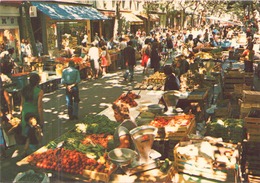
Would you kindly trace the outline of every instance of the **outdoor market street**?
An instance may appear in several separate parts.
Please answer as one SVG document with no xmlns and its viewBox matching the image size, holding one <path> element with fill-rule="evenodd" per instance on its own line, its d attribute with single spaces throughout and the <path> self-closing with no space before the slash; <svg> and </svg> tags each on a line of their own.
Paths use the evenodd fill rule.
<svg viewBox="0 0 260 183">
<path fill-rule="evenodd" d="M 79 84 L 80 90 L 80 96 L 81 100 L 79 106 L 79 120 L 69 120 L 66 113 L 67 109 L 65 101 L 65 91 L 63 87 L 59 87 L 59 89 L 53 92 L 45 94 L 43 99 L 44 117 L 45 124 L 44 127 L 44 134 L 43 145 L 55 139 L 66 132 L 72 129 L 76 123 L 80 122 L 80 119 L 89 114 L 97 114 L 104 110 L 116 100 L 123 92 L 127 91 L 133 87 L 137 82 L 141 82 L 144 76 L 142 74 L 142 67 L 137 65 L 133 82 L 124 81 L 122 76 L 123 70 L 119 70 L 114 73 L 108 73 L 104 78 L 100 78 L 96 80 L 89 80 L 83 81 Z M 1 178 L 0 182 L 12 182 L 17 173 L 29 170 L 28 169 L 28 166 L 24 166 L 20 167 L 16 165 L 17 161 L 21 160 L 21 157 L 15 157 L 11 158 L 11 156 L 15 156 L 18 146 L 13 146 L 15 147 L 11 147 L 7 150 L 8 158 L 1 162 L 0 176 Z"/>
<path fill-rule="evenodd" d="M 46 145 L 50 141 L 55 139 L 73 128 L 76 123 L 80 122 L 80 119 L 89 114 L 97 114 L 102 112 L 116 100 L 122 93 L 132 89 L 135 84 L 140 82 L 144 79 L 144 75 L 142 73 L 143 68 L 138 64 L 135 70 L 135 76 L 133 82 L 123 81 L 122 72 L 123 74 L 124 70 L 119 70 L 113 73 L 108 73 L 106 77 L 95 80 L 89 80 L 83 81 L 79 84 L 80 90 L 80 95 L 81 101 L 79 105 L 80 108 L 79 113 L 79 120 L 69 120 L 66 112 L 67 108 L 65 102 L 65 92 L 64 88 L 60 86 L 58 90 L 50 93 L 45 93 L 43 100 L 44 116 L 45 121 L 44 130 L 44 134 L 43 145 Z M 21 149 L 23 146 L 14 146 L 7 149 L 8 159 L 2 160 L 0 172 L 1 182 L 7 183 L 12 182 L 17 173 L 27 171 L 30 167 L 27 165 L 21 167 L 16 165 L 16 161 L 17 162 L 23 158 L 17 155 L 17 149 Z M 255 75 L 254 81 L 256 90 L 260 91 L 260 80 Z M 64 179 L 62 173 L 53 178 L 55 180 L 63 180 L 58 182 L 69 181 Z M 154 73 L 152 69 L 150 69 L 150 73 Z M 15 115 L 18 115 L 17 111 Z M 113 115 L 112 113 L 107 115 Z M 10 157 L 12 156 L 18 156 L 16 157 Z"/>
</svg>

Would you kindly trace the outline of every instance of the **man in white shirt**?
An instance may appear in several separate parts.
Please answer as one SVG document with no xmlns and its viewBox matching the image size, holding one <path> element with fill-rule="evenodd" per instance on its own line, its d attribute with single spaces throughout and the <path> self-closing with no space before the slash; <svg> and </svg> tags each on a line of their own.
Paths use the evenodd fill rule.
<svg viewBox="0 0 260 183">
<path fill-rule="evenodd" d="M 121 69 L 125 69 L 124 53 L 123 50 L 127 47 L 127 43 L 124 38 L 120 37 L 122 38 L 119 38 L 119 43 L 118 47 L 120 51 L 120 55 L 119 58 L 118 62 L 119 61 L 118 65 Z"/>
<path fill-rule="evenodd" d="M 97 79 L 99 74 L 100 66 L 98 61 L 100 56 L 98 47 L 96 45 L 94 42 L 92 42 L 91 47 L 89 50 L 88 55 L 90 58 L 91 65 L 93 72 L 94 70 L 95 75 L 95 79 Z"/>
</svg>

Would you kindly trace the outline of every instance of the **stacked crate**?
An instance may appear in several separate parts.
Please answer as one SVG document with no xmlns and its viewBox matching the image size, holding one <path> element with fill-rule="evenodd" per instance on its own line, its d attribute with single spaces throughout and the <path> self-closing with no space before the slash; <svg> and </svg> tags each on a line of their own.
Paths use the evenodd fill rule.
<svg viewBox="0 0 260 183">
<path fill-rule="evenodd" d="M 245 118 L 248 114 L 250 112 L 251 108 L 260 108 L 260 92 L 258 91 L 243 90 L 242 96 L 242 100 L 239 102 L 240 108 L 240 118 Z"/>
<path fill-rule="evenodd" d="M 254 73 L 252 72 L 245 72 L 244 75 L 245 84 L 248 86 L 253 86 L 254 78 Z"/>
<path fill-rule="evenodd" d="M 248 114 L 245 118 L 244 121 L 244 125 L 246 129 L 247 133 L 247 140 L 251 142 L 251 141 L 255 142 L 259 142 L 260 144 L 260 108 L 252 108 Z"/>
<path fill-rule="evenodd" d="M 258 142 L 252 142 L 248 141 L 243 143 L 243 151 L 242 158 L 243 156 L 242 163 L 242 172 L 244 172 L 244 181 L 250 183 L 256 182 L 260 182 L 260 143 Z"/>
<path fill-rule="evenodd" d="M 243 97 L 244 101 L 249 102 L 250 102 L 251 106 L 254 105 L 259 105 L 259 106 L 258 108 L 250 108 L 248 113 L 244 119 L 244 126 L 246 130 L 247 136 L 247 140 L 243 145 L 243 159 L 242 164 L 243 170 L 245 173 L 245 181 L 250 182 L 260 182 L 260 105 L 259 103 L 260 99 L 260 92 L 250 91 L 244 91 L 243 93 Z M 249 104 L 248 109 L 250 106 Z"/>
<path fill-rule="evenodd" d="M 224 72 L 223 89 L 223 93 L 224 97 L 230 97 L 234 92 L 234 85 L 237 84 L 243 84 L 244 82 L 244 74 L 238 71 L 229 71 L 225 73 Z"/>
<path fill-rule="evenodd" d="M 249 85 L 245 84 L 246 82 L 243 84 L 235 84 L 234 87 L 234 95 L 238 97 L 239 98 L 243 97 L 242 96 L 243 90 L 251 90 L 252 89 L 252 85 Z"/>
</svg>

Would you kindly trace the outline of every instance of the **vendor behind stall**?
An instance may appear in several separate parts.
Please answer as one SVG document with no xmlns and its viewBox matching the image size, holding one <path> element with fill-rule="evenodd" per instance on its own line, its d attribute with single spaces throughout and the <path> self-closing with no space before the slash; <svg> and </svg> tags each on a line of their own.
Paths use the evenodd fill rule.
<svg viewBox="0 0 260 183">
<path fill-rule="evenodd" d="M 253 48 L 254 44 L 251 37 L 247 37 L 247 46 L 243 53 L 242 53 L 241 57 L 244 57 L 244 68 L 245 72 L 253 72 L 253 67 L 254 53 L 255 55 Z"/>
<path fill-rule="evenodd" d="M 177 90 L 181 89 L 180 88 L 180 82 L 178 78 L 179 77 L 176 77 L 173 73 L 173 71 L 172 66 L 168 65 L 165 65 L 163 69 L 164 73 L 166 76 L 165 82 L 164 85 L 164 91 Z M 165 101 L 163 97 L 162 96 L 159 102 L 159 103 L 164 105 L 165 107 L 165 109 L 163 110 L 167 111 L 168 109 L 168 108 Z"/>
<path fill-rule="evenodd" d="M 171 66 L 170 65 L 166 65 L 163 69 L 164 73 L 166 76 L 164 87 L 164 91 L 173 90 L 179 90 L 180 88 L 180 82 L 178 78 L 173 74 L 173 70 Z"/>
</svg>

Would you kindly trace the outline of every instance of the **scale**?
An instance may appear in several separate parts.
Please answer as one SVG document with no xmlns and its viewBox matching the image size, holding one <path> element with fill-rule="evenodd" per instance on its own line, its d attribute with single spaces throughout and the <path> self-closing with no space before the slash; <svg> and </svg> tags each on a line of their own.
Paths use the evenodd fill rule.
<svg viewBox="0 0 260 183">
<path fill-rule="evenodd" d="M 176 106 L 179 100 L 179 95 L 178 97 L 179 91 L 175 90 L 170 90 L 172 91 L 168 91 L 163 94 L 163 98 L 168 109 L 164 114 L 169 115 L 173 115 L 177 113 L 179 111 L 176 111 Z"/>
<path fill-rule="evenodd" d="M 129 175 L 133 175 L 142 172 L 150 170 L 156 168 L 160 166 L 160 162 L 159 159 L 162 155 L 160 153 L 152 149 L 153 142 L 158 130 L 158 129 L 152 126 L 144 125 L 143 126 L 139 126 L 131 130 L 130 133 L 132 139 L 135 146 L 136 150 L 134 151 L 130 149 L 122 148 L 117 148 L 109 152 L 108 155 L 109 159 L 115 164 L 123 170 L 125 174 Z"/>
</svg>

